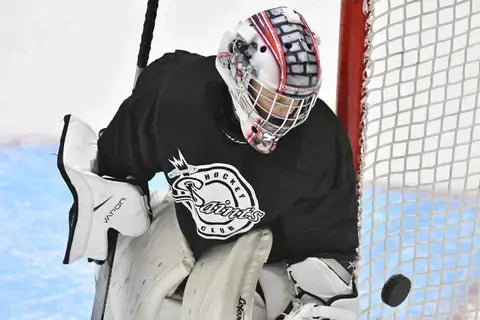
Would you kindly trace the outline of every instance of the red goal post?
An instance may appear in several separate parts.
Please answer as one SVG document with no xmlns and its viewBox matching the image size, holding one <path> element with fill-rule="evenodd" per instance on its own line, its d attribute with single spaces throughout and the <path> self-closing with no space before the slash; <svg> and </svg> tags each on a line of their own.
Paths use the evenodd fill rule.
<svg viewBox="0 0 480 320">
<path fill-rule="evenodd" d="M 362 0 L 344 0 L 341 5 L 338 67 L 337 86 L 337 115 L 347 131 L 351 144 L 354 157 L 354 166 L 357 171 L 359 166 L 361 128 L 361 110 L 363 75 L 365 67 L 364 55 L 365 49 L 365 38 L 367 34 L 366 23 L 366 15 L 363 10 L 364 5 Z"/>
</svg>

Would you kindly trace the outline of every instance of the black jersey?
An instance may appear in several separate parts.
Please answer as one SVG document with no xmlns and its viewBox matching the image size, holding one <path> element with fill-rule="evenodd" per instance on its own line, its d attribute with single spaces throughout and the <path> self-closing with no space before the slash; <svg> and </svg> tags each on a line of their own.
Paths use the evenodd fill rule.
<svg viewBox="0 0 480 320">
<path fill-rule="evenodd" d="M 151 64 L 141 75 L 131 96 L 125 100 L 107 128 L 103 130 L 98 143 L 98 156 L 99 174 L 122 178 L 131 176 L 146 182 L 158 172 L 164 172 L 174 197 L 179 224 L 196 257 L 212 245 L 237 238 L 253 228 L 270 228 L 273 233 L 273 247 L 269 258 L 270 262 L 286 259 L 296 261 L 312 256 L 337 258 L 341 260 L 355 259 L 358 242 L 355 180 L 349 141 L 336 116 L 320 98 L 313 108 L 308 119 L 280 140 L 276 149 L 267 155 L 258 152 L 245 142 L 233 114 L 233 105 L 227 88 L 215 67 L 215 56 L 206 57 L 182 51 L 165 55 Z"/>
</svg>

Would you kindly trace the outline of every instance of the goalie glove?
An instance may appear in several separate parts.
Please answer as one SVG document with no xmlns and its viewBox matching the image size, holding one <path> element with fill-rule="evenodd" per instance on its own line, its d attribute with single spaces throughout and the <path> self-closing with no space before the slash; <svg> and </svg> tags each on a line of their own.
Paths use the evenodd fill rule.
<svg viewBox="0 0 480 320">
<path fill-rule="evenodd" d="M 59 170 L 73 197 L 73 204 L 69 213 L 69 236 L 64 261 L 65 265 L 71 263 L 83 256 L 88 256 L 89 260 L 102 261 L 106 260 L 108 252 L 108 229 L 113 229 L 126 236 L 136 237 L 142 235 L 149 227 L 151 219 L 147 187 L 143 188 L 133 184 L 133 180 L 122 181 L 109 177 L 101 177 L 94 173 L 97 153 L 97 135 L 94 130 L 81 120 L 68 114 L 64 119 L 64 126 L 61 138 L 57 164 Z"/>
<path fill-rule="evenodd" d="M 289 305 L 282 315 L 276 319 L 291 320 L 321 319 L 342 320 L 355 320 L 359 317 L 358 294 L 352 275 L 344 266 L 334 259 L 308 258 L 301 262 L 290 265 L 287 269 L 288 276 L 294 283 L 296 297 Z"/>
</svg>

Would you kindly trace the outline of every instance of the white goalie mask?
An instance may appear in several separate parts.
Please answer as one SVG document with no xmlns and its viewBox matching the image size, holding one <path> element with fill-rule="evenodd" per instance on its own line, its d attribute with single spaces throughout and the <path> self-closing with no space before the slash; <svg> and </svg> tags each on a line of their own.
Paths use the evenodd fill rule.
<svg viewBox="0 0 480 320">
<path fill-rule="evenodd" d="M 292 129 L 305 121 L 316 100 L 321 82 L 321 68 L 317 40 L 301 14 L 284 6 L 260 12 L 239 23 L 234 30 L 225 32 L 216 57 L 216 67 L 226 84 L 232 97 L 234 110 L 244 136 L 248 143 L 258 151 L 267 154 L 274 150 L 279 139 Z"/>
</svg>

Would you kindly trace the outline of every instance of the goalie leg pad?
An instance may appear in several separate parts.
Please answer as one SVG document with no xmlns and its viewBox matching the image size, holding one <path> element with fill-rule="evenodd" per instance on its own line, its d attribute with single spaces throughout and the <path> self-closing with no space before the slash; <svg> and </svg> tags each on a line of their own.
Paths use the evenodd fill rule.
<svg viewBox="0 0 480 320">
<path fill-rule="evenodd" d="M 272 234 L 270 230 L 264 229 L 256 229 L 248 233 L 234 242 L 218 245 L 207 251 L 197 262 L 187 282 L 184 294 L 182 308 L 182 320 L 223 320 L 252 319 L 255 291 L 260 271 L 268 258 L 272 244 Z"/>
<path fill-rule="evenodd" d="M 182 302 L 178 300 L 167 298 L 165 298 L 162 304 L 161 309 L 158 314 L 155 320 L 181 320 L 181 308 Z"/>
<path fill-rule="evenodd" d="M 266 307 L 266 320 L 272 320 L 277 319 L 280 314 L 284 311 L 295 296 L 294 284 L 288 276 L 287 269 L 287 265 L 284 261 L 271 264 L 266 264 L 260 272 L 259 283 L 263 291 Z"/>
<path fill-rule="evenodd" d="M 147 199 L 142 193 L 140 188 L 129 183 L 101 177 L 95 174 L 95 162 L 97 154 L 97 135 L 94 130 L 81 120 L 68 114 L 64 119 L 64 126 L 61 138 L 57 162 L 57 166 L 65 182 L 72 193 L 74 202 L 69 212 L 69 236 L 64 260 L 65 264 L 71 263 L 85 255 L 89 258 L 102 261 L 106 259 L 108 250 L 108 242 L 107 233 L 109 228 L 113 228 L 122 234 L 135 237 L 144 233 L 150 224 L 150 220 Z"/>
<path fill-rule="evenodd" d="M 119 236 L 111 275 L 110 284 L 106 305 L 104 320 L 151 320 L 158 319 L 164 299 L 175 291 L 178 285 L 188 276 L 194 265 L 194 258 L 189 246 L 180 229 L 176 217 L 174 202 L 169 193 L 163 197 L 160 192 L 154 192 L 151 197 L 151 204 L 154 218 L 151 226 L 147 232 L 140 237 L 134 238 Z"/>
</svg>

